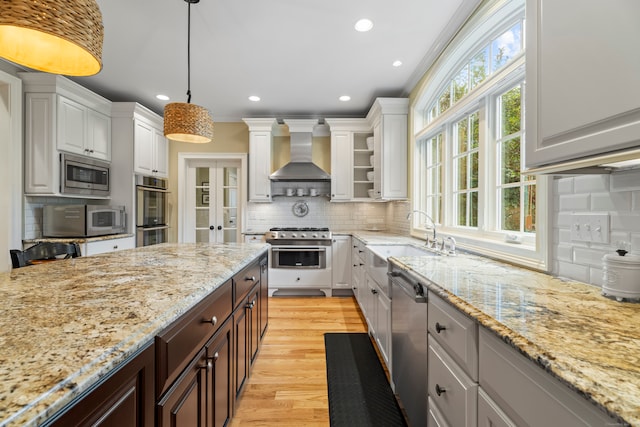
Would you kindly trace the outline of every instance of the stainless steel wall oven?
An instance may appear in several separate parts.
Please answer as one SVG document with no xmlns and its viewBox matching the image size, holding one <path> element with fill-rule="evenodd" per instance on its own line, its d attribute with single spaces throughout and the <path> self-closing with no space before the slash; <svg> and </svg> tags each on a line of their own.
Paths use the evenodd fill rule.
<svg viewBox="0 0 640 427">
<path fill-rule="evenodd" d="M 138 176 L 136 178 L 137 185 L 136 234 L 136 246 L 146 246 L 166 242 L 168 237 L 167 197 L 168 193 L 166 180 L 152 177 Z"/>
</svg>

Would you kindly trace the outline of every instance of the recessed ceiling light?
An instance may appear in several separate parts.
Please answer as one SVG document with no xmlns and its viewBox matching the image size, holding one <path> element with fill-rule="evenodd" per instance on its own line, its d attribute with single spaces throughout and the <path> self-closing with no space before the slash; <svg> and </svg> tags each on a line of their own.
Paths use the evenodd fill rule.
<svg viewBox="0 0 640 427">
<path fill-rule="evenodd" d="M 253 102 L 257 102 L 261 100 L 262 99 L 258 96 L 252 95 L 253 96 L 249 96 L 248 99 Z"/>
<path fill-rule="evenodd" d="M 400 67 L 402 65 L 402 61 L 398 60 L 396 60 L 391 64 L 395 67 Z"/>
<path fill-rule="evenodd" d="M 157 97 L 156 98 L 163 101 L 168 101 L 170 99 L 167 95 L 159 94 L 155 96 Z"/>
<path fill-rule="evenodd" d="M 366 32 L 372 29 L 373 27 L 373 22 L 368 19 L 364 18 L 357 21 L 354 27 L 357 31 L 362 32 Z"/>
<path fill-rule="evenodd" d="M 351 97 L 347 95 L 343 95 L 339 97 L 339 100 L 343 102 L 346 102 L 351 100 Z"/>
</svg>

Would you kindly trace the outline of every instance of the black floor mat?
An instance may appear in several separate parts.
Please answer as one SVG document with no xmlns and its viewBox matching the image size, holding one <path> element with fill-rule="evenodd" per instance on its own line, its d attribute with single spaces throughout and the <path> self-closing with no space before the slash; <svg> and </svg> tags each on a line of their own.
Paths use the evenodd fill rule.
<svg viewBox="0 0 640 427">
<path fill-rule="evenodd" d="M 378 426 L 383 427 L 406 426 L 405 421 L 368 334 L 364 333 L 326 333 L 325 338 L 330 424 L 333 427 Z"/>
</svg>

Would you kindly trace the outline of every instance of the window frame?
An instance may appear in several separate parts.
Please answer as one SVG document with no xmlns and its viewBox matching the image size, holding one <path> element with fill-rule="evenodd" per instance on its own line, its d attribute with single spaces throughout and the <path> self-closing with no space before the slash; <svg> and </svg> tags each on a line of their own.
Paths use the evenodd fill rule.
<svg viewBox="0 0 640 427">
<path fill-rule="evenodd" d="M 421 173 L 421 160 L 418 155 L 418 144 L 433 137 L 441 132 L 443 148 L 442 204 L 443 217 L 438 223 L 438 232 L 455 237 L 460 248 L 490 256 L 528 267 L 546 271 L 549 267 L 549 233 L 547 208 L 551 182 L 546 176 L 536 176 L 536 233 L 509 232 L 498 229 L 500 215 L 497 184 L 499 175 L 497 165 L 498 157 L 495 131 L 498 99 L 505 91 L 521 82 L 524 89 L 525 60 L 524 41 L 522 50 L 501 69 L 488 75 L 484 80 L 444 112 L 433 118 L 429 118 L 433 106 L 438 104 L 441 95 L 464 64 L 468 64 L 484 46 L 509 29 L 524 18 L 524 1 L 495 0 L 484 4 L 445 51 L 441 58 L 426 75 L 416 92 L 411 111 L 411 121 L 414 131 L 411 136 L 410 149 L 413 160 L 411 177 L 412 189 L 412 208 L 419 209 L 426 206 L 420 193 L 424 184 L 416 185 L 416 181 Z M 452 143 L 454 124 L 475 110 L 479 111 L 479 126 L 480 140 L 478 172 L 478 228 L 455 226 L 453 187 L 455 181 L 452 160 Z M 411 223 L 410 234 L 418 238 L 424 238 L 426 229 Z M 524 169 L 524 145 L 526 133 L 523 119 L 521 130 L 521 161 Z M 517 243 L 505 241 L 507 234 L 516 236 Z M 522 94 L 522 113 L 525 114 L 524 104 L 525 90 Z M 522 28 L 524 39 L 524 24 Z"/>
</svg>

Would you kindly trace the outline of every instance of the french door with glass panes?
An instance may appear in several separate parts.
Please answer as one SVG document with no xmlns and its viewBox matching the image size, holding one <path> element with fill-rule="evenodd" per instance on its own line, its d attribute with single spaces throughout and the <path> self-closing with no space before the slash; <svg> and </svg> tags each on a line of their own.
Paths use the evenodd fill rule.
<svg viewBox="0 0 640 427">
<path fill-rule="evenodd" d="M 187 204 L 184 237 L 185 242 L 223 243 L 240 241 L 239 214 L 239 180 L 240 162 L 228 160 L 204 161 L 200 159 L 189 162 L 187 173 Z"/>
</svg>

